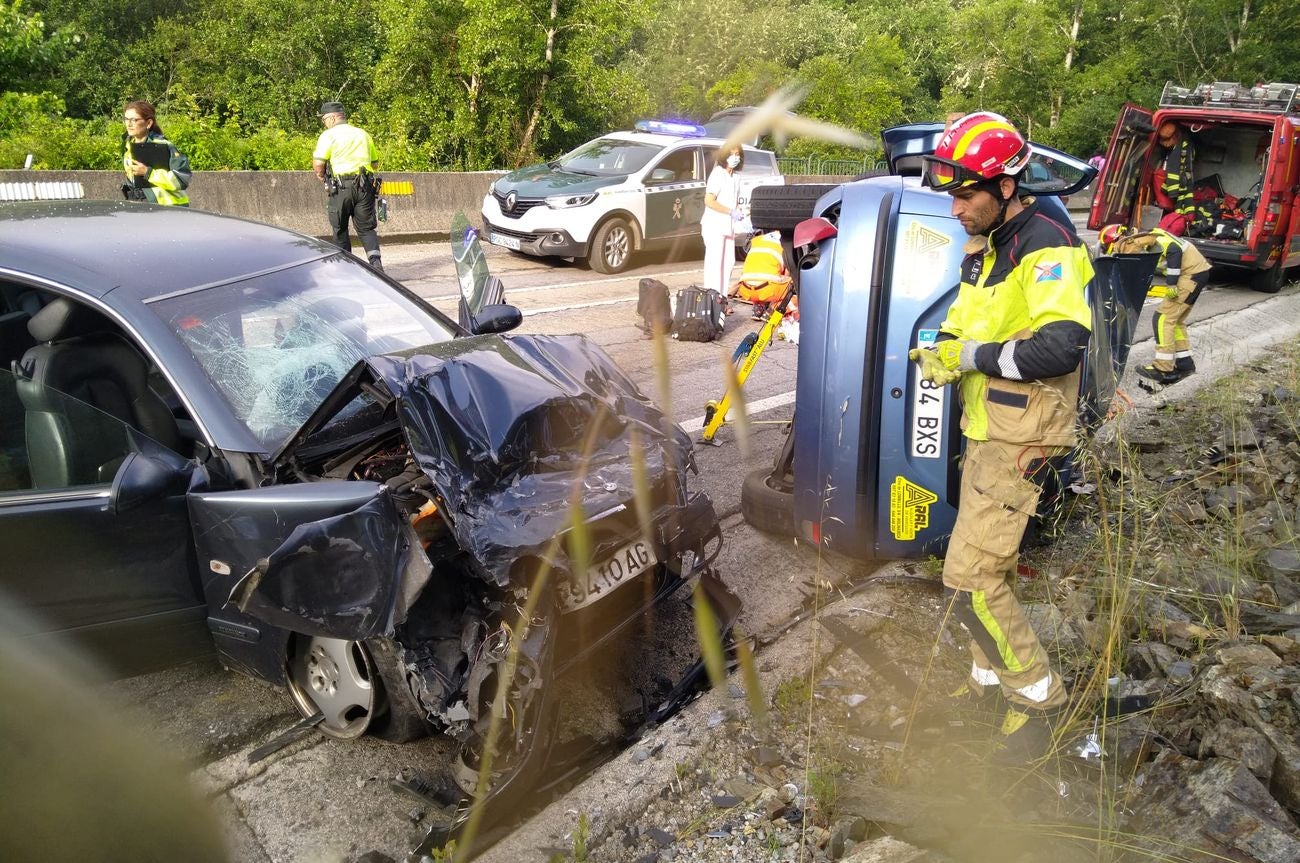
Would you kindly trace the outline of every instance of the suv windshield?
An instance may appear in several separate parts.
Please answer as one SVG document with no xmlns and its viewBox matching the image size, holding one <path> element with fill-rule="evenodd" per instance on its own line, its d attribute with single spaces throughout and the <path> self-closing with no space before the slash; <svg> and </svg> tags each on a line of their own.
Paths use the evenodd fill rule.
<svg viewBox="0 0 1300 863">
<path fill-rule="evenodd" d="M 568 172 L 598 176 L 616 176 L 630 174 L 643 168 L 659 153 L 663 150 L 663 146 L 646 142 L 636 142 L 613 138 L 601 138 L 589 142 L 559 158 L 553 165 Z"/>
<path fill-rule="evenodd" d="M 150 308 L 171 326 L 239 418 L 270 453 L 278 449 L 315 410 L 354 364 L 365 357 L 442 342 L 453 337 L 452 331 L 432 315 L 351 259 L 339 255 L 260 276 L 153 301 Z M 364 395 L 340 412 L 331 422 L 340 422 L 364 407 Z"/>
</svg>

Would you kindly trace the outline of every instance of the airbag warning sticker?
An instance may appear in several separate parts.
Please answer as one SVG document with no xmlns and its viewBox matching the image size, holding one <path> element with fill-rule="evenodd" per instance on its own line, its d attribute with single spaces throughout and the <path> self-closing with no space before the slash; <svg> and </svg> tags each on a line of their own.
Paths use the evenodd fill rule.
<svg viewBox="0 0 1300 863">
<path fill-rule="evenodd" d="M 929 526 L 929 507 L 938 501 L 937 495 L 899 475 L 890 486 L 890 530 L 895 539 L 902 541 L 910 541 L 914 539 L 918 531 Z"/>
</svg>

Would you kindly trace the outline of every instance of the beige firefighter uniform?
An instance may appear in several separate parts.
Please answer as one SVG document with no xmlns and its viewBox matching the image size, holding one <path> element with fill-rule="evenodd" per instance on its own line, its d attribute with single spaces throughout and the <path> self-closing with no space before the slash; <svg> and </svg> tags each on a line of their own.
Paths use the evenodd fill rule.
<svg viewBox="0 0 1300 863">
<path fill-rule="evenodd" d="M 1043 213 L 1031 199 L 1024 210 L 993 231 L 990 237 L 974 237 L 967 246 L 958 295 L 941 327 L 939 340 L 961 340 L 962 428 L 967 439 L 958 512 L 944 565 L 943 579 L 957 617 L 973 636 L 971 682 L 976 689 L 997 684 L 1011 703 L 1046 710 L 1063 705 L 1067 694 L 1013 592 L 1018 552 L 1028 521 L 1036 514 L 1044 484 L 1055 481 L 1065 456 L 1075 444 L 1079 367 L 1092 321 L 1084 290 L 1094 274 L 1088 253 L 1071 226 Z"/>
<path fill-rule="evenodd" d="M 1160 257 L 1156 269 L 1157 282 L 1163 276 L 1165 285 L 1153 284 L 1150 294 L 1161 297 L 1162 301 L 1155 311 L 1152 321 L 1157 344 L 1153 366 L 1161 372 L 1194 371 L 1190 342 L 1185 325 L 1195 302 L 1208 280 L 1211 265 L 1193 243 L 1157 228 L 1148 232 L 1121 237 L 1113 246 L 1112 253 L 1158 253 Z"/>
</svg>

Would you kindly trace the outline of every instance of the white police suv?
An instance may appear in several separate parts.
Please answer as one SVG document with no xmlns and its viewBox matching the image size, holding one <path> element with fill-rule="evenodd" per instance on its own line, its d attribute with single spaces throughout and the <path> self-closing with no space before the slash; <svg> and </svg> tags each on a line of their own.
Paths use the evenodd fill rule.
<svg viewBox="0 0 1300 863">
<path fill-rule="evenodd" d="M 640 121 L 634 131 L 611 133 L 593 140 L 551 162 L 516 170 L 493 182 L 483 202 L 484 237 L 493 244 L 531 255 L 586 259 L 598 273 L 617 273 L 626 269 L 634 251 L 665 247 L 699 238 L 699 224 L 704 209 L 705 183 L 723 139 L 709 137 L 702 126 L 681 122 Z M 746 212 L 750 193 L 755 186 L 784 184 L 774 154 L 746 146 L 741 178 L 740 208 Z"/>
</svg>

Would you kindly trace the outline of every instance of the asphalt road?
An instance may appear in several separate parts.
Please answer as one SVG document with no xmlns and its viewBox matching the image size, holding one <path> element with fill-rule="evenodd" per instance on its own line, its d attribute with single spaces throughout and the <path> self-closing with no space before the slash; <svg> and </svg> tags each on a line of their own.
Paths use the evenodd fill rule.
<svg viewBox="0 0 1300 863">
<path fill-rule="evenodd" d="M 429 806 L 388 786 L 398 773 L 418 773 L 446 758 L 450 747 L 440 739 L 399 746 L 366 738 L 346 744 L 312 736 L 252 765 L 248 755 L 297 721 L 288 694 L 217 667 L 216 662 L 202 662 L 105 686 L 103 692 L 189 765 L 197 782 L 211 794 L 231 838 L 233 859 L 251 861 L 348 861 L 374 849 L 399 860 L 425 836 Z M 746 604 L 740 625 L 749 633 L 769 634 L 798 609 L 806 595 L 867 566 L 817 558 L 812 551 L 750 529 L 739 515 L 740 486 L 747 472 L 769 463 L 783 440 L 783 423 L 792 416 L 797 347 L 774 341 L 745 386 L 754 422 L 745 447 L 730 426 L 718 435 L 720 446 L 697 446 L 698 482 L 712 497 L 724 525 L 725 544 L 719 572 Z M 507 298 L 524 312 L 523 332 L 587 334 L 605 348 L 646 392 L 660 397 L 652 346 L 634 327 L 638 280 L 651 275 L 674 289 L 698 281 L 700 262 L 696 248 L 646 261 L 620 277 L 601 276 L 578 265 L 546 262 L 493 248 L 487 250 L 491 269 L 505 284 Z M 673 415 L 697 438 L 705 403 L 724 392 L 724 365 L 743 335 L 758 327 L 743 311 L 730 318 L 722 340 L 707 344 L 669 342 L 666 366 Z M 1249 336 L 1237 334 L 1228 323 L 1253 314 L 1248 307 L 1297 299 L 1295 285 L 1272 301 L 1242 285 L 1220 285 L 1206 292 L 1196 307 L 1194 335 L 1212 355 L 1211 341 L 1223 333 L 1218 353 L 1222 370 L 1247 357 Z M 386 245 L 383 256 L 389 273 L 454 317 L 458 290 L 448 244 Z M 613 706 L 588 693 L 574 693 L 571 713 L 589 715 L 596 726 Z M 1282 320 L 1277 306 L 1264 306 L 1247 328 L 1255 335 Z M 1134 361 L 1149 361 L 1150 345 L 1134 348 Z M 1151 339 L 1145 320 L 1139 341 Z M 1294 301 L 1287 312 L 1295 320 Z"/>
</svg>

